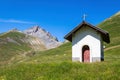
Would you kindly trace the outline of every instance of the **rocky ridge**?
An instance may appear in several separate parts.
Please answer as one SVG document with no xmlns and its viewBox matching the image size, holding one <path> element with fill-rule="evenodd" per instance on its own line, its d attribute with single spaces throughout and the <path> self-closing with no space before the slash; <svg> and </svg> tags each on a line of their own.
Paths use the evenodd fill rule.
<svg viewBox="0 0 120 80">
<path fill-rule="evenodd" d="M 61 41 L 60 43 L 57 38 L 52 36 L 49 32 L 45 30 L 38 26 L 33 26 L 33 27 L 28 29 L 22 32 L 28 35 L 34 36 L 34 37 L 38 38 L 45 47 L 46 49 L 50 49 L 55 48 L 61 45 Z"/>
</svg>

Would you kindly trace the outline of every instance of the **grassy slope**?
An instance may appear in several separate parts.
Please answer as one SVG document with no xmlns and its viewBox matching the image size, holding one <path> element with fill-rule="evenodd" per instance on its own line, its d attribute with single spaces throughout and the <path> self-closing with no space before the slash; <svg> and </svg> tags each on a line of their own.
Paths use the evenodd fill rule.
<svg viewBox="0 0 120 80">
<path fill-rule="evenodd" d="M 120 53 L 119 51 L 120 47 L 115 48 L 111 49 L 105 51 L 105 61 L 100 63 L 93 63 L 87 64 L 76 62 L 71 62 L 71 43 L 67 43 L 55 49 L 47 50 L 49 51 L 38 52 L 35 56 L 23 61 L 24 62 L 7 67 L 3 67 L 5 68 L 0 67 L 0 79 L 11 80 L 28 80 L 26 79 L 33 80 L 110 80 L 119 80 L 120 78 L 119 73 L 120 75 L 120 68 L 119 70 L 120 62 Z M 119 24 L 120 19 L 116 19 L 120 17 L 113 16 L 111 20 L 112 20 L 112 22 L 108 20 L 99 25 L 99 27 L 100 27 L 108 31 L 109 31 L 111 39 L 111 44 L 107 45 L 108 48 L 113 46 L 120 45 L 119 41 L 120 35 L 118 32 L 119 32 L 119 28 L 120 22 Z"/>
<path fill-rule="evenodd" d="M 3 63 L 4 64 L 5 62 L 5 64 L 9 62 L 12 58 L 13 57 L 17 55 L 22 54 L 25 52 L 30 50 L 31 49 L 27 43 L 23 43 L 20 39 L 26 38 L 25 37 L 25 35 L 19 32 L 11 32 L 13 31 L 6 33 L 0 35 L 0 61 L 1 65 Z M 9 39 L 15 40 L 13 42 L 8 40 Z"/>
<path fill-rule="evenodd" d="M 120 14 L 115 14 L 115 15 L 109 18 L 97 26 L 100 27 L 103 29 L 108 31 L 110 35 L 110 38 L 111 42 L 108 46 L 107 44 L 107 47 L 113 46 L 120 45 L 120 32 L 119 34 L 120 30 Z"/>
<path fill-rule="evenodd" d="M 71 61 L 71 43 L 67 43 L 63 45 L 62 45 L 59 47 L 55 49 L 47 50 L 48 51 L 37 52 L 36 55 L 31 58 L 28 59 L 23 62 L 28 63 L 60 63 L 64 61 Z"/>
</svg>

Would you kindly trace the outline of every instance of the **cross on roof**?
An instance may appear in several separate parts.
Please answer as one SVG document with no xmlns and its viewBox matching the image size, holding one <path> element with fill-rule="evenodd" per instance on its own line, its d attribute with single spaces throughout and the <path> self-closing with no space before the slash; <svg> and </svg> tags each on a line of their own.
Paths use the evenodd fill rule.
<svg viewBox="0 0 120 80">
<path fill-rule="evenodd" d="M 84 22 L 87 16 L 85 13 L 83 16 L 83 20 Z"/>
</svg>

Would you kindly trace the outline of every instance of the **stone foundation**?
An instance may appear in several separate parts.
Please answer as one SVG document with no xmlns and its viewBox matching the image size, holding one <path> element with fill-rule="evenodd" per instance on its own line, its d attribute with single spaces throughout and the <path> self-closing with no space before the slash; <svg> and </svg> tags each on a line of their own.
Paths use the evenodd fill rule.
<svg viewBox="0 0 120 80">
<path fill-rule="evenodd" d="M 92 57 L 92 62 L 101 62 L 101 58 L 99 57 Z"/>
<path fill-rule="evenodd" d="M 72 61 L 80 61 L 80 58 L 78 57 L 72 57 Z"/>
</svg>

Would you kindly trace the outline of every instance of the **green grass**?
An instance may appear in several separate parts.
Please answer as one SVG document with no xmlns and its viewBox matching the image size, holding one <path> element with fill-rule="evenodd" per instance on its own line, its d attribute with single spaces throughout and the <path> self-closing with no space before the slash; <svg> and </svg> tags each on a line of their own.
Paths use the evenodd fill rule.
<svg viewBox="0 0 120 80">
<path fill-rule="evenodd" d="M 108 63 L 102 62 L 104 63 L 99 63 L 85 64 L 77 62 L 76 63 L 74 62 L 75 63 L 69 62 L 63 62 L 61 63 L 50 63 L 34 64 L 19 64 L 11 67 L 7 67 L 7 69 L 2 69 L 0 73 L 0 77 L 1 77 L 7 80 L 14 80 L 12 79 L 17 80 L 94 80 L 92 79 L 97 80 L 119 80 L 120 78 L 119 73 L 120 75 L 120 71 L 119 66 L 120 66 L 119 62 L 113 63 Z"/>
<path fill-rule="evenodd" d="M 113 62 L 117 62 L 115 61 L 120 60 L 120 47 L 116 48 L 115 48 L 105 52 L 105 61 Z"/>
</svg>

